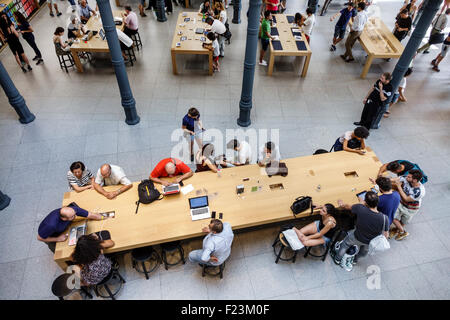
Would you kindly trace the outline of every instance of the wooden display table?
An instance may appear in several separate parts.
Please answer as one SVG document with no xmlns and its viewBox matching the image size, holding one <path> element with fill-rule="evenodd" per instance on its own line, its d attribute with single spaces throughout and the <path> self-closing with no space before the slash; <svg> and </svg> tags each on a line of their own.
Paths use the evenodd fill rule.
<svg viewBox="0 0 450 320">
<path fill-rule="evenodd" d="M 312 53 L 309 45 L 303 32 L 301 34 L 302 40 L 301 40 L 304 44 L 304 48 L 301 50 L 298 49 L 295 38 L 291 30 L 294 29 L 299 29 L 293 23 L 289 23 L 287 17 L 288 16 L 292 17 L 293 21 L 294 16 L 287 15 L 283 14 L 276 14 L 272 15 L 276 18 L 276 24 L 275 28 L 277 29 L 279 36 L 279 41 L 281 42 L 282 50 L 275 50 L 272 41 L 270 43 L 270 57 L 268 67 L 268 75 L 271 76 L 273 72 L 273 68 L 274 64 L 275 56 L 295 56 L 297 57 L 302 56 L 306 57 L 301 75 L 301 77 L 306 77 Z"/>
<path fill-rule="evenodd" d="M 203 47 L 200 38 L 203 37 L 207 37 L 203 34 L 196 34 L 195 31 L 198 28 L 206 29 L 211 27 L 206 23 L 202 22 L 202 16 L 196 12 L 184 12 L 179 14 L 173 39 L 171 49 L 171 53 L 173 69 L 173 74 L 178 74 L 176 60 L 176 54 L 192 54 L 207 55 L 209 64 L 209 75 L 213 75 L 213 68 L 212 64 L 213 60 L 213 52 Z M 179 39 L 186 36 L 186 40 L 182 41 Z M 211 40 L 206 39 L 205 43 L 211 43 Z M 175 46 L 178 41 L 181 45 L 179 47 Z M 185 19 L 190 19 L 189 21 L 185 22 Z M 180 31 L 183 34 L 179 34 Z"/>
<path fill-rule="evenodd" d="M 64 194 L 63 205 L 67 205 L 74 200 L 82 208 L 92 211 L 96 209 L 100 212 L 115 210 L 115 217 L 102 221 L 90 221 L 88 225 L 88 233 L 104 230 L 109 230 L 116 246 L 104 251 L 108 253 L 117 252 L 178 240 L 193 238 L 202 235 L 201 228 L 208 224 L 209 219 L 192 221 L 190 216 L 188 199 L 194 197 L 208 194 L 210 211 L 223 212 L 223 221 L 229 222 L 234 230 L 294 219 L 290 207 L 296 197 L 310 195 L 316 204 L 331 203 L 337 205 L 337 200 L 342 198 L 345 203 L 357 203 L 356 194 L 371 187 L 369 179 L 376 177 L 381 164 L 374 152 L 367 148 L 367 155 L 362 155 L 343 151 L 283 160 L 289 169 L 289 173 L 287 177 L 265 175 L 265 170 L 257 165 L 249 165 L 222 170 L 221 177 L 211 172 L 201 172 L 184 181 L 185 186 L 192 184 L 195 190 L 187 194 L 171 195 L 147 205 L 140 204 L 139 211 L 135 214 L 138 182 L 134 183 L 132 188 L 111 201 L 93 190 L 88 190 L 81 193 L 69 192 Z M 57 243 L 54 259 L 59 266 L 64 269 L 74 247 L 68 246 L 66 242 Z M 236 186 L 242 184 L 246 187 L 243 194 L 236 195 Z M 284 189 L 277 188 L 273 190 L 269 186 L 282 183 Z M 311 213 L 306 211 L 297 216 L 306 216 Z M 72 225 L 83 223 L 79 220 Z M 160 191 L 162 186 L 156 185 Z M 249 177 L 249 181 L 242 180 Z M 254 193 L 251 189 L 258 189 Z"/>
<path fill-rule="evenodd" d="M 363 31 L 359 39 L 359 41 L 364 49 L 368 56 L 361 75 L 361 78 L 365 79 L 374 58 L 398 58 L 402 55 L 404 48 L 400 42 L 392 33 L 380 18 L 376 17 L 370 17 L 367 22 Z"/>
<path fill-rule="evenodd" d="M 83 72 L 83 67 L 77 52 L 110 52 L 106 37 L 103 41 L 98 33 L 86 42 L 80 39 L 84 36 L 76 38 L 81 42 L 72 44 L 70 48 L 78 72 Z M 100 32 L 98 31 L 103 28 L 100 16 L 99 17 L 91 16 L 87 23 L 83 26 L 87 30 Z M 121 13 L 125 11 L 113 10 L 113 17 L 122 17 Z M 124 22 L 121 25 L 115 26 L 122 31 L 124 30 Z"/>
</svg>

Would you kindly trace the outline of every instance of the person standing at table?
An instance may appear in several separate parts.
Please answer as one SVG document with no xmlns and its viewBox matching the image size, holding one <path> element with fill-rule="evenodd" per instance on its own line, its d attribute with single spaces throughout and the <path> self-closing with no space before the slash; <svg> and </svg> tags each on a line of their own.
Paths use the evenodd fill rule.
<svg viewBox="0 0 450 320">
<path fill-rule="evenodd" d="M 377 205 L 377 210 L 387 216 L 389 220 L 389 227 L 393 222 L 395 213 L 399 205 L 400 201 L 400 196 L 398 192 L 392 190 L 392 183 L 390 178 L 384 177 L 378 177 L 375 181 L 371 180 L 371 182 L 375 182 L 379 189 L 382 194 L 379 198 L 378 207 Z"/>
<path fill-rule="evenodd" d="M 200 4 L 199 11 L 198 11 L 200 14 L 212 16 L 214 15 L 214 12 L 211 6 L 210 1 L 211 0 L 205 0 L 204 2 Z"/>
<path fill-rule="evenodd" d="M 330 18 L 330 21 L 332 21 L 339 15 L 341 16 L 340 17 L 335 26 L 333 39 L 332 44 L 330 48 L 330 51 L 334 51 L 336 50 L 336 46 L 340 41 L 344 39 L 347 25 L 350 19 L 353 19 L 356 15 L 357 14 L 355 8 L 354 10 L 354 6 L 353 2 L 347 2 L 347 7 L 343 9 Z"/>
<path fill-rule="evenodd" d="M 267 50 L 270 43 L 270 40 L 274 38 L 270 35 L 271 29 L 270 25 L 272 20 L 272 16 L 270 11 L 265 11 L 264 15 L 264 19 L 262 20 L 260 29 L 261 47 L 259 61 L 259 65 L 263 66 L 267 66 L 267 61 L 263 60 L 265 53 Z"/>
<path fill-rule="evenodd" d="M 412 26 L 412 20 L 407 9 L 403 9 L 397 17 L 396 19 L 395 28 L 393 34 L 400 42 L 406 37 Z"/>
<path fill-rule="evenodd" d="M 206 31 L 210 31 L 215 33 L 218 37 L 219 46 L 220 50 L 220 57 L 224 57 L 224 55 L 225 37 L 223 36 L 226 31 L 226 28 L 224 24 L 220 21 L 211 17 L 207 17 L 205 22 L 211 26 L 211 28 L 206 30 Z"/>
<path fill-rule="evenodd" d="M 264 2 L 266 6 L 266 11 L 268 11 L 273 14 L 277 14 L 278 12 L 279 0 L 265 0 Z"/>
<path fill-rule="evenodd" d="M 312 32 L 312 30 L 315 24 L 315 16 L 312 9 L 311 8 L 307 8 L 306 11 L 306 18 L 302 24 L 302 26 L 301 24 L 302 30 L 305 34 L 308 43 L 310 43 L 310 39 Z"/>
<path fill-rule="evenodd" d="M 201 150 L 203 144 L 202 137 L 202 132 L 205 131 L 202 123 L 200 119 L 200 113 L 195 107 L 191 107 L 188 111 L 188 113 L 183 117 L 182 122 L 182 128 L 184 132 L 184 137 L 188 140 L 190 147 L 190 158 L 191 162 L 194 161 L 194 154 L 193 152 L 194 140 L 196 140 L 198 146 Z"/>
<path fill-rule="evenodd" d="M 132 8 L 129 6 L 125 6 L 124 8 L 126 13 L 122 13 L 123 17 L 123 23 L 125 24 L 124 31 L 123 31 L 126 35 L 130 37 L 138 32 L 138 21 L 137 16 L 133 11 L 132 13 Z"/>
<path fill-rule="evenodd" d="M 90 7 L 87 3 L 86 0 L 81 0 L 79 8 L 79 13 L 81 22 L 84 24 L 86 24 L 90 18 L 91 14 L 96 15 L 96 11 L 91 8 Z"/>
<path fill-rule="evenodd" d="M 76 206 L 67 206 L 51 211 L 40 224 L 38 228 L 38 233 L 37 240 L 46 243 L 51 251 L 55 252 L 56 243 L 66 241 L 69 235 L 63 233 L 75 218 L 77 216 L 86 218 L 92 220 L 101 220 L 106 219 L 101 214 L 90 212 Z"/>
<path fill-rule="evenodd" d="M 84 164 L 80 161 L 77 161 L 71 164 L 70 169 L 67 173 L 67 177 L 70 191 L 74 191 L 79 192 L 93 188 L 94 177 L 90 170 L 86 169 Z"/>
<path fill-rule="evenodd" d="M 234 235 L 230 224 L 226 222 L 224 223 L 218 219 L 212 219 L 207 227 L 202 228 L 202 232 L 207 233 L 206 237 L 203 240 L 203 247 L 199 250 L 194 250 L 189 253 L 189 260 L 193 263 L 198 263 L 202 265 L 213 266 L 218 266 L 222 264 L 227 260 L 231 253 L 231 248 L 234 237 Z"/>
<path fill-rule="evenodd" d="M 365 11 L 366 6 L 365 2 L 359 2 L 357 6 L 357 14 L 353 21 L 351 28 L 346 40 L 345 44 L 346 52 L 340 57 L 347 62 L 355 61 L 352 53 L 352 48 L 357 40 L 360 36 L 368 19 L 367 14 Z"/>
<path fill-rule="evenodd" d="M 374 121 L 380 110 L 383 106 L 385 101 L 392 95 L 393 91 L 392 86 L 390 83 L 391 78 L 391 74 L 385 71 L 381 76 L 376 82 L 372 88 L 368 93 L 363 101 L 364 104 L 364 108 L 361 115 L 361 120 L 358 122 L 354 122 L 354 125 L 366 127 L 369 131 L 371 129 Z"/>
<path fill-rule="evenodd" d="M 251 163 L 252 159 L 252 151 L 249 143 L 245 141 L 240 142 L 236 139 L 232 139 L 234 140 L 230 140 L 227 144 L 227 149 L 233 149 L 233 150 L 238 152 L 238 161 L 228 161 L 226 162 L 230 165 L 236 166 L 245 165 Z"/>
<path fill-rule="evenodd" d="M 34 51 L 35 52 L 35 56 L 32 60 L 37 61 L 36 65 L 38 65 L 43 62 L 42 55 L 36 44 L 35 39 L 33 32 L 34 31 L 26 19 L 23 15 L 23 14 L 18 11 L 14 12 L 14 16 L 17 22 L 19 31 L 22 35 L 23 39 L 27 42 Z"/>
<path fill-rule="evenodd" d="M 93 188 L 99 193 L 103 195 L 109 199 L 113 199 L 122 193 L 132 188 L 132 183 L 126 176 L 122 168 L 116 165 L 104 164 L 97 172 L 97 174 L 93 184 Z M 117 185 L 121 184 L 122 186 L 118 189 L 114 191 L 109 191 L 104 190 L 103 186 Z"/>
<path fill-rule="evenodd" d="M 168 186 L 172 184 L 172 182 L 162 180 L 159 178 L 168 177 L 172 177 L 177 176 L 181 174 L 182 175 L 176 178 L 175 183 L 180 183 L 180 182 L 193 176 L 192 170 L 184 163 L 180 160 L 175 158 L 167 158 L 160 161 L 153 170 L 150 175 L 149 179 L 156 183 L 162 184 L 164 186 Z"/>
</svg>

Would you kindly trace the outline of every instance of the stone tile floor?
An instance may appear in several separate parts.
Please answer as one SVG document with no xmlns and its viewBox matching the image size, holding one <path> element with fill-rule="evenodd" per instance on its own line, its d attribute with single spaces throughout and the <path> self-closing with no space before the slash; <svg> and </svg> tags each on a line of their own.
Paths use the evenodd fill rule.
<svg viewBox="0 0 450 320">
<path fill-rule="evenodd" d="M 85 65 L 85 73 L 80 74 L 73 70 L 67 74 L 59 69 L 51 40 L 54 29 L 58 26 L 66 27 L 70 13 L 68 3 L 60 3 L 64 13 L 60 18 L 50 18 L 46 7 L 31 21 L 38 44 L 46 63 L 35 67 L 32 73 L 22 74 L 8 48 L 0 54 L 2 61 L 37 120 L 27 125 L 20 124 L 5 95 L 0 96 L 0 189 L 12 198 L 11 205 L 0 213 L 0 299 L 54 299 L 50 289 L 53 279 L 61 273 L 46 246 L 36 240 L 37 226 L 49 211 L 60 206 L 63 192 L 67 190 L 65 175 L 71 162 L 80 159 L 93 171 L 106 161 L 122 166 L 134 182 L 146 176 L 161 157 L 166 156 L 174 145 L 169 138 L 190 105 L 198 106 L 206 128 L 235 129 L 241 88 L 248 2 L 244 1 L 241 25 L 231 24 L 232 44 L 226 46 L 226 56 L 221 62 L 221 72 L 209 77 L 206 73 L 206 62 L 200 57 L 183 57 L 178 60 L 180 75 L 173 76 L 169 51 L 179 6 L 165 24 L 157 22 L 150 16 L 139 19 L 144 48 L 139 53 L 136 65 L 127 69 L 141 122 L 135 126 L 126 126 L 115 77 L 106 57 L 96 56 L 96 66 Z M 279 229 L 275 226 L 237 234 L 223 280 L 201 276 L 199 267 L 188 263 L 165 270 L 161 267 L 147 280 L 132 269 L 129 252 L 121 257 L 122 273 L 128 281 L 118 299 L 449 299 L 450 264 L 450 239 L 447 231 L 450 226 L 450 159 L 449 58 L 441 62 L 441 73 L 432 72 L 429 64 L 441 48 L 432 47 L 431 54 L 417 56 L 406 91 L 408 102 L 394 106 L 390 119 L 383 119 L 380 130 L 373 130 L 367 142 L 383 162 L 403 158 L 419 163 L 429 177 L 421 212 L 407 229 L 412 235 L 401 242 L 391 242 L 392 249 L 384 254 L 363 259 L 350 273 L 335 266 L 329 258 L 325 262 L 301 258 L 295 263 L 275 263 L 271 244 Z M 393 71 L 396 61 L 375 60 L 366 80 L 358 78 L 366 55 L 358 43 L 354 48 L 356 63 L 346 64 L 339 58 L 344 44 L 339 43 L 337 52 L 328 52 L 334 26 L 328 19 L 343 6 L 337 1 L 332 3 L 326 16 L 318 17 L 312 37 L 312 58 L 307 78 L 300 78 L 289 69 L 293 59 L 285 58 L 276 61 L 274 76 L 266 77 L 266 68 L 256 66 L 251 129 L 279 129 L 281 155 L 286 158 L 311 154 L 317 148 L 329 148 L 340 133 L 353 128 L 352 122 L 359 119 L 363 97 L 382 71 Z M 369 9 L 370 14 L 380 16 L 390 28 L 402 1 L 379 1 Z M 367 268 L 372 265 L 381 267 L 381 289 L 367 290 Z M 305 1 L 288 1 L 288 13 L 305 10 Z M 202 241 L 195 239 L 184 243 L 186 252 L 200 247 Z M 23 42 L 26 53 L 32 58 L 32 50 Z M 137 11 L 137 1 L 130 2 Z M 232 18 L 231 6 L 227 13 Z"/>
</svg>

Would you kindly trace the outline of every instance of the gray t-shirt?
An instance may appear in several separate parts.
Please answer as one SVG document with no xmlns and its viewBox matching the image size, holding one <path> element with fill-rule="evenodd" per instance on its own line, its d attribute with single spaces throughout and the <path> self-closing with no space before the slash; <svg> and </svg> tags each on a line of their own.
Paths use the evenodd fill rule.
<svg viewBox="0 0 450 320">
<path fill-rule="evenodd" d="M 383 220 L 384 222 L 384 231 L 389 231 L 389 222 L 386 216 L 381 213 L 374 212 L 367 207 L 361 204 L 354 204 L 351 209 L 352 213 L 356 215 L 357 219 L 356 224 L 354 235 L 356 239 L 365 244 L 369 244 L 372 239 L 382 234 L 383 228 Z"/>
<path fill-rule="evenodd" d="M 233 232 L 231 228 L 230 224 L 225 222 L 223 225 L 223 229 L 221 233 L 216 234 L 210 233 L 204 238 L 203 243 L 203 251 L 201 257 L 203 261 L 208 262 L 212 254 L 218 259 L 218 263 L 212 262 L 210 264 L 218 265 L 222 264 L 229 256 L 231 252 L 231 247 L 234 236 Z"/>
</svg>

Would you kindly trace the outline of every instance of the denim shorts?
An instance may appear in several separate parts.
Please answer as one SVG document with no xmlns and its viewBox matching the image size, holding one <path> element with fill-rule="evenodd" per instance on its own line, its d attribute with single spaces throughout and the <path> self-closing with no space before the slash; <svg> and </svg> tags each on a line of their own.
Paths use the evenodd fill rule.
<svg viewBox="0 0 450 320">
<path fill-rule="evenodd" d="M 345 26 L 344 28 L 340 26 L 336 25 L 335 27 L 334 34 L 334 38 L 339 39 L 337 38 L 341 39 L 344 39 L 346 30 Z"/>
<path fill-rule="evenodd" d="M 320 221 L 318 220 L 316 221 L 315 221 L 317 232 L 320 233 L 319 224 L 320 226 Z M 324 236 L 322 236 L 325 241 L 325 243 L 327 243 L 331 240 L 330 239 Z"/>
<path fill-rule="evenodd" d="M 269 39 L 261 38 L 261 43 L 262 49 L 263 51 L 267 51 L 270 41 Z"/>
<path fill-rule="evenodd" d="M 399 96 L 399 92 L 396 92 L 396 94 L 395 92 L 391 101 L 392 104 L 395 104 L 398 100 Z"/>
</svg>

